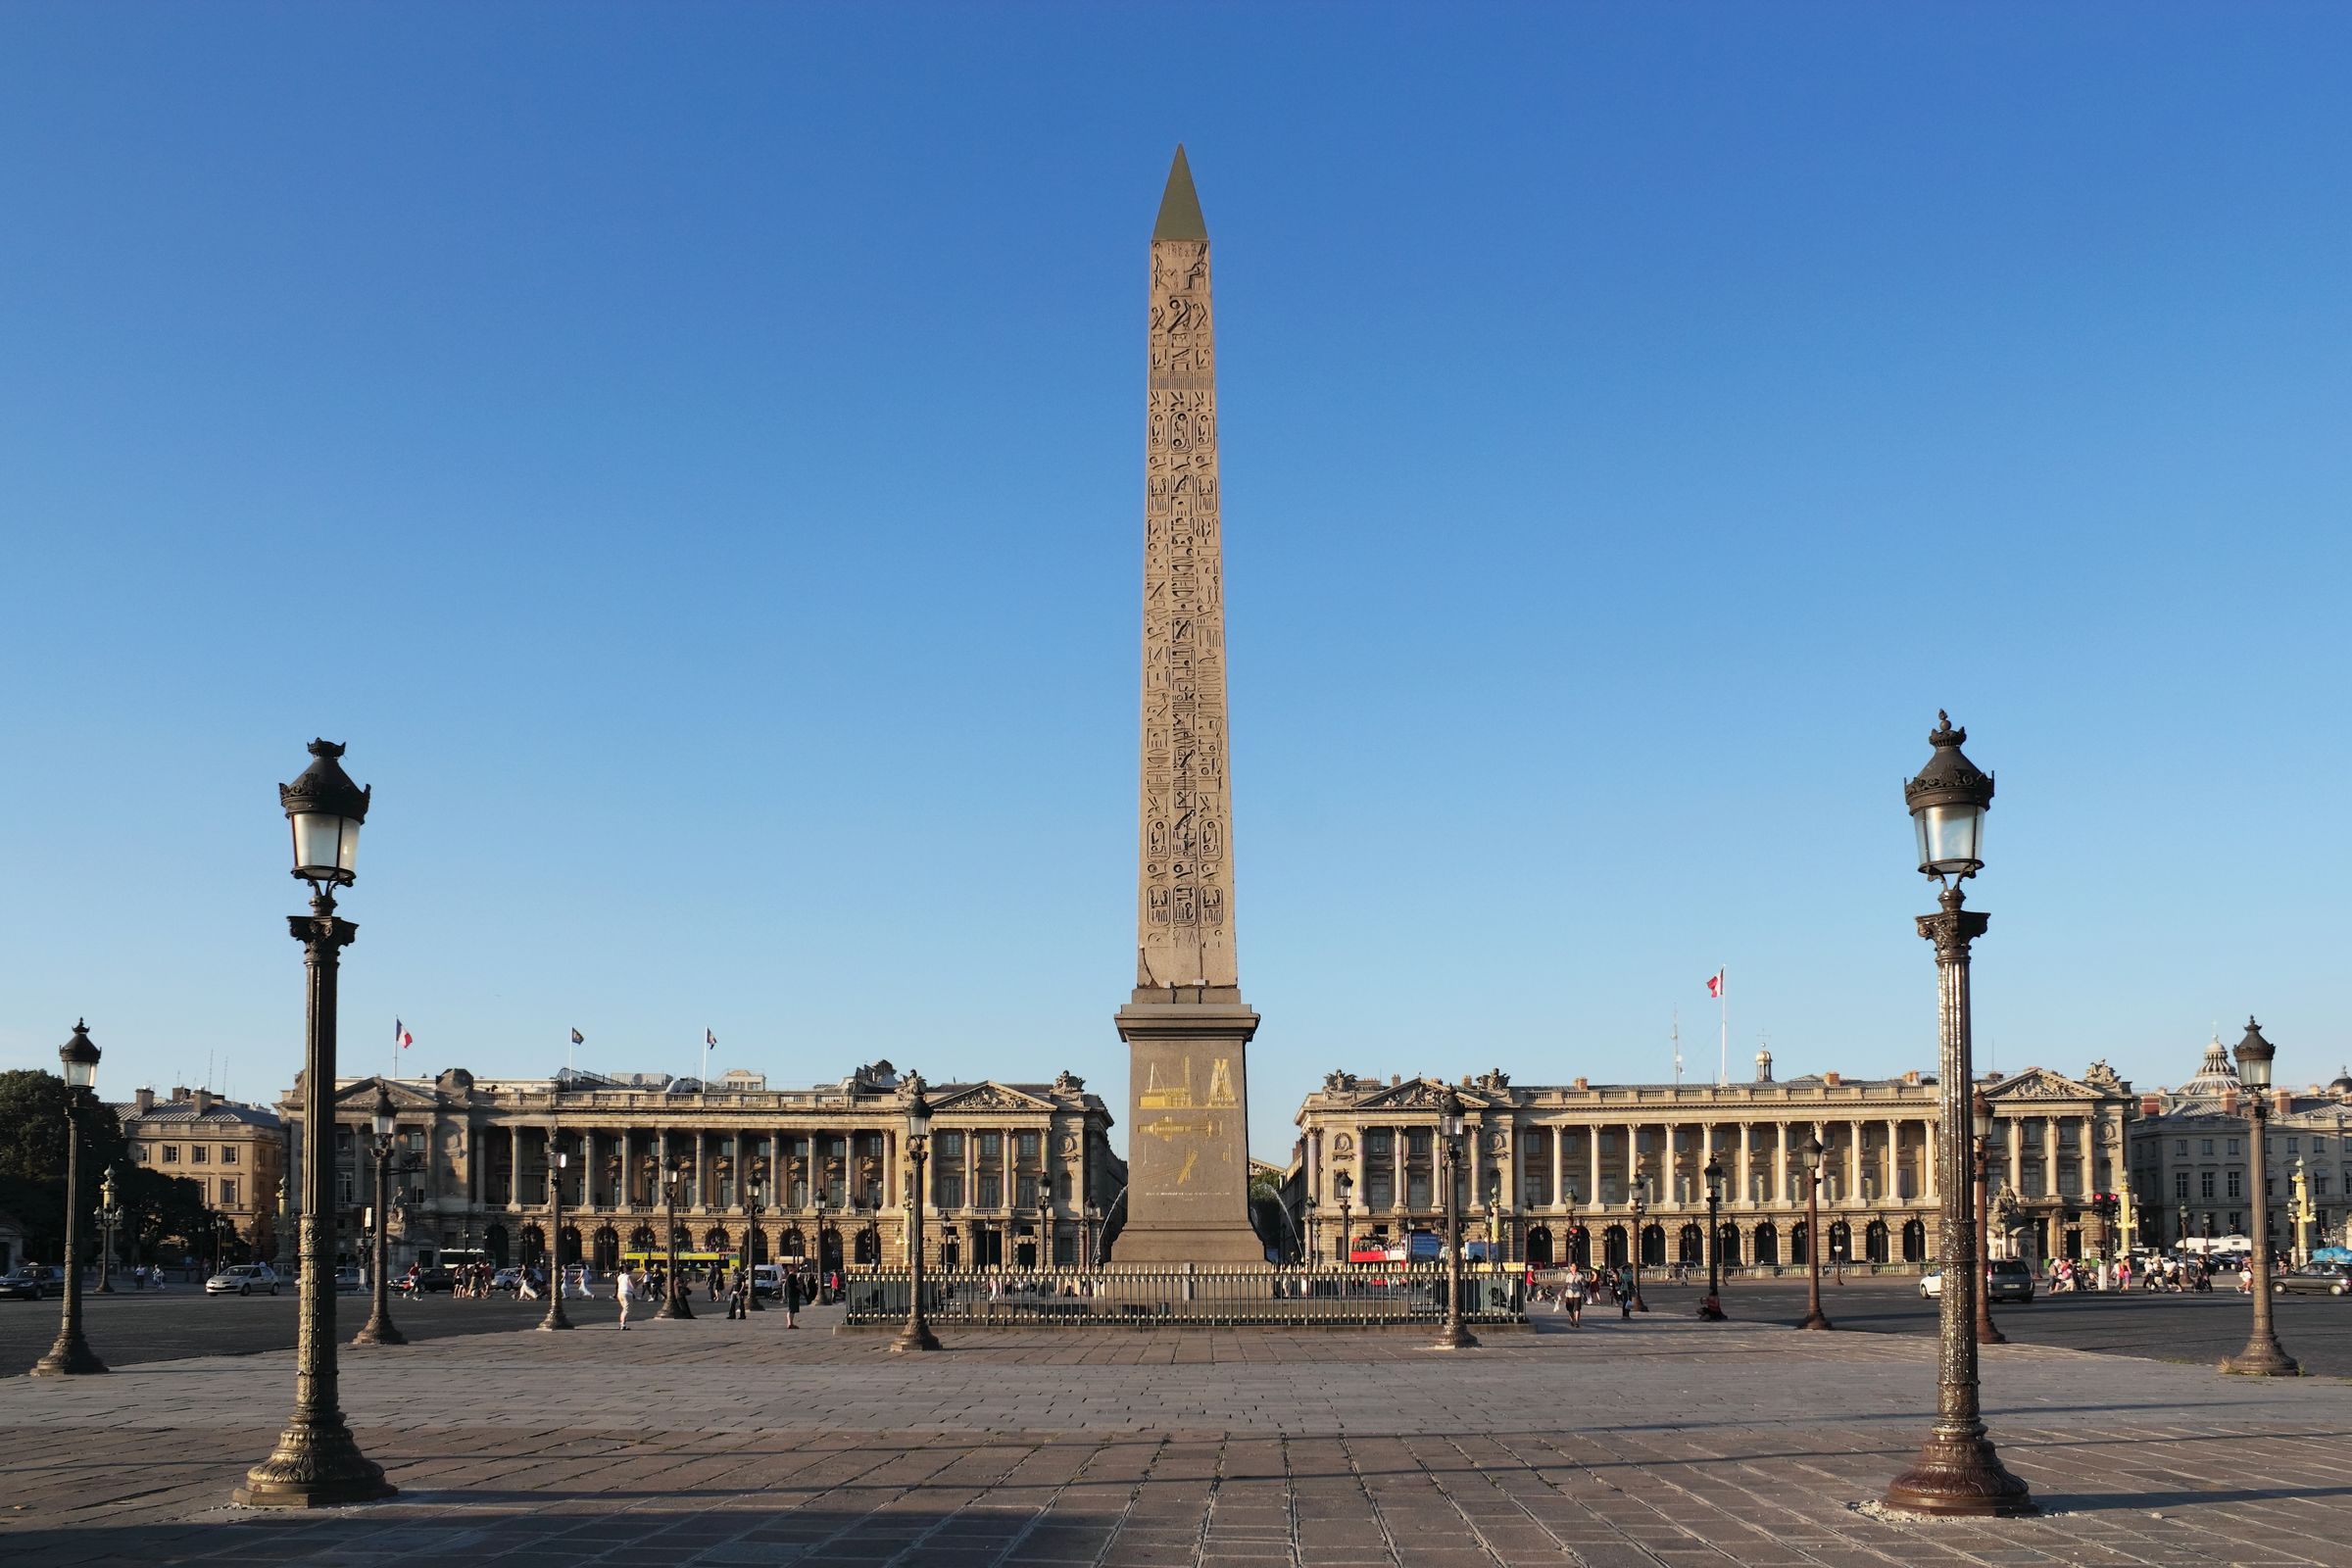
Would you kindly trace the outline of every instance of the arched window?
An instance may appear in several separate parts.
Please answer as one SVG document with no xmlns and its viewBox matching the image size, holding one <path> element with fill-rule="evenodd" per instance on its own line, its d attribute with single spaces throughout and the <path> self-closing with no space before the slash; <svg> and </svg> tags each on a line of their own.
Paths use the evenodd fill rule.
<svg viewBox="0 0 2352 1568">
<path fill-rule="evenodd" d="M 1810 1265 L 1813 1261 L 1812 1238 L 1807 1222 L 1799 1221 L 1791 1226 L 1789 1260 L 1793 1264 Z"/>
<path fill-rule="evenodd" d="M 1643 1266 L 1663 1266 L 1666 1260 L 1666 1239 L 1662 1225 L 1652 1222 L 1643 1229 L 1642 1237 L 1642 1259 Z"/>
<path fill-rule="evenodd" d="M 1611 1225 L 1605 1232 L 1603 1238 L 1604 1267 L 1623 1267 L 1630 1261 L 1628 1231 L 1621 1225 Z"/>
<path fill-rule="evenodd" d="M 1734 1268 L 1739 1266 L 1740 1259 L 1740 1239 L 1737 1225 L 1731 1222 L 1720 1222 L 1717 1235 L 1717 1254 L 1722 1268 Z"/>
<path fill-rule="evenodd" d="M 1780 1240 L 1776 1226 L 1770 1220 L 1756 1226 L 1752 1247 L 1754 1262 L 1761 1266 L 1778 1266 L 1781 1262 Z"/>
<path fill-rule="evenodd" d="M 617 1269 L 620 1250 L 618 1235 L 611 1225 L 605 1225 L 596 1230 L 593 1240 L 593 1265 L 599 1272 L 610 1273 Z"/>
<path fill-rule="evenodd" d="M 707 1230 L 703 1239 L 703 1250 L 722 1253 L 732 1250 L 727 1230 L 720 1226 L 713 1226 Z"/>
<path fill-rule="evenodd" d="M 1926 1259 L 1926 1233 L 1923 1221 L 1913 1217 L 1905 1222 L 1902 1232 L 1902 1249 L 1903 1260 L 1907 1262 L 1920 1262 Z"/>
<path fill-rule="evenodd" d="M 1527 1263 L 1534 1268 L 1548 1268 L 1553 1262 L 1553 1236 L 1547 1226 L 1539 1225 L 1528 1231 L 1525 1239 Z"/>
<path fill-rule="evenodd" d="M 655 1230 L 649 1225 L 640 1225 L 633 1230 L 629 1239 L 629 1250 L 636 1252 L 649 1253 L 657 1250 L 660 1244 Z"/>
<path fill-rule="evenodd" d="M 522 1229 L 520 1241 L 520 1262 L 526 1266 L 535 1266 L 544 1262 L 546 1255 L 546 1242 L 544 1230 L 535 1223 Z"/>
<path fill-rule="evenodd" d="M 1681 1227 L 1677 1240 L 1677 1260 L 1684 1265 L 1703 1265 L 1704 1260 L 1702 1228 L 1695 1223 L 1688 1223 Z"/>
<path fill-rule="evenodd" d="M 1868 1224 L 1865 1233 L 1865 1254 L 1869 1262 L 1880 1264 L 1889 1261 L 1888 1246 L 1889 1240 L 1888 1228 L 1884 1221 L 1875 1219 Z"/>
<path fill-rule="evenodd" d="M 580 1231 L 574 1226 L 566 1225 L 561 1233 L 558 1261 L 559 1266 L 568 1267 L 581 1261 L 582 1239 Z"/>
<path fill-rule="evenodd" d="M 489 1254 L 494 1266 L 505 1267 L 509 1262 L 510 1245 L 509 1233 L 503 1225 L 492 1224 L 485 1233 L 484 1249 Z"/>
</svg>

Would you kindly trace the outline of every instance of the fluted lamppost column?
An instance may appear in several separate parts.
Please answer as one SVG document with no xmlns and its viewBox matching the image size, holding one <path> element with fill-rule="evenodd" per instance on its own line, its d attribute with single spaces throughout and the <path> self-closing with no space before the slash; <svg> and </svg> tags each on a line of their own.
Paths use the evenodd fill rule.
<svg viewBox="0 0 2352 1568">
<path fill-rule="evenodd" d="M 926 1194 L 925 1183 L 931 1111 L 920 1077 L 909 1073 L 906 1108 L 906 1154 L 912 1172 L 909 1198 L 909 1300 L 907 1322 L 889 1347 L 896 1353 L 939 1350 L 942 1347 L 926 1320 L 924 1298 L 924 1253 L 923 1217 Z"/>
<path fill-rule="evenodd" d="M 59 1334 L 49 1351 L 30 1369 L 33 1376 L 94 1375 L 110 1370 L 93 1352 L 83 1337 L 79 1248 L 80 1244 L 79 1113 L 89 1094 L 101 1053 L 87 1035 L 86 1021 L 78 1020 L 69 1040 L 59 1051 L 65 1085 L 65 1118 L 68 1130 L 63 1300 Z"/>
<path fill-rule="evenodd" d="M 763 1311 L 756 1278 L 751 1272 L 757 1261 L 753 1242 L 764 1210 L 763 1197 L 770 1166 L 766 1156 L 759 1156 L 751 1160 L 745 1186 L 745 1203 L 746 1225 L 742 1245 L 741 1265 L 745 1273 L 747 1311 Z"/>
<path fill-rule="evenodd" d="M 2260 1376 L 2296 1376 L 2301 1370 L 2277 1340 L 2273 1325 L 2272 1267 L 2267 1192 L 2267 1136 L 2275 1047 L 2263 1037 L 2255 1020 L 2250 1015 L 2246 1034 L 2236 1048 L 2236 1057 L 2250 1119 L 2250 1175 L 2252 1190 L 2252 1325 L 2248 1344 L 2237 1355 L 2225 1359 L 2220 1368 L 2227 1373 Z"/>
<path fill-rule="evenodd" d="M 1648 1203 L 1646 1171 L 1637 1171 L 1637 1183 L 1632 1201 L 1633 1227 L 1632 1246 L 1630 1250 L 1632 1304 L 1634 1311 L 1648 1312 L 1642 1291 L 1642 1278 Z"/>
<path fill-rule="evenodd" d="M 101 1184 L 99 1217 L 102 1229 L 102 1246 L 100 1255 L 100 1271 L 97 1294 L 116 1294 L 111 1278 L 116 1242 L 117 1228 L 121 1214 L 113 1173 L 110 1169 Z"/>
<path fill-rule="evenodd" d="M 1350 1207 L 1353 1180 L 1350 1172 L 1343 1169 L 1335 1175 L 1334 1183 L 1341 1211 L 1340 1235 L 1337 1256 L 1342 1266 L 1351 1263 L 1352 1248 Z"/>
<path fill-rule="evenodd" d="M 371 796 L 352 782 L 337 761 L 345 748 L 317 739 L 309 748 L 314 760 L 296 782 L 279 788 L 294 841 L 294 874 L 313 889 L 310 915 L 289 917 L 290 933 L 304 946 L 307 982 L 307 1034 L 302 1085 L 302 1210 L 295 1408 L 271 1454 L 252 1469 L 231 1496 L 245 1506 L 306 1508 L 339 1506 L 390 1497 L 398 1491 L 361 1451 L 340 1410 L 334 1287 L 336 1034 L 339 953 L 356 939 L 356 926 L 336 916 L 333 889 L 353 882 L 357 841 Z"/>
<path fill-rule="evenodd" d="M 1708 1321 L 1723 1321 L 1727 1318 L 1720 1301 L 1721 1271 L 1720 1266 L 1721 1237 L 1719 1211 L 1724 1173 L 1717 1159 L 1711 1156 L 1703 1172 L 1706 1188 L 1708 1215 L 1707 1250 L 1709 1268 L 1708 1294 L 1695 1314 Z"/>
<path fill-rule="evenodd" d="M 1446 1301 L 1444 1326 L 1434 1348 L 1451 1349 L 1478 1348 L 1479 1343 L 1464 1323 L 1461 1308 L 1462 1287 L 1461 1231 L 1456 1174 L 1461 1160 L 1460 1143 L 1464 1126 L 1464 1108 L 1457 1093 L 1448 1088 L 1441 1112 L 1442 1166 L 1446 1226 Z"/>
<path fill-rule="evenodd" d="M 1975 1336 L 1979 1344 L 2006 1344 L 2006 1338 L 1993 1322 L 1989 1305 L 1988 1193 L 1989 1144 L 1994 1118 L 1991 1102 L 1983 1090 L 1976 1090 L 1972 1098 L 1973 1151 L 1973 1175 L 1976 1246 L 1980 1286 L 1976 1297 Z"/>
<path fill-rule="evenodd" d="M 388 1211 L 389 1164 L 393 1152 L 397 1111 L 384 1082 L 379 1076 L 371 1113 L 371 1152 L 374 1164 L 374 1210 L 371 1243 L 371 1288 L 370 1316 L 355 1336 L 353 1345 L 402 1346 L 409 1343 L 393 1324 L 389 1308 L 388 1254 Z"/>
<path fill-rule="evenodd" d="M 548 1310 L 535 1328 L 541 1332 L 568 1331 L 574 1327 L 564 1309 L 563 1206 L 564 1174 L 568 1166 L 568 1152 L 562 1147 L 560 1132 L 551 1132 L 549 1138 L 548 1173 L 550 1185 L 550 1252 L 552 1263 L 549 1273 L 550 1300 Z"/>
<path fill-rule="evenodd" d="M 1939 1297 L 1938 1415 L 1913 1465 L 1891 1482 L 1885 1499 L 1892 1507 L 1938 1515 L 2008 1516 L 2036 1511 L 2027 1485 L 2003 1467 L 1981 1420 L 1975 1301 L 1984 1285 L 1977 1252 L 1972 1153 L 1974 1078 L 1969 968 L 1971 943 L 1986 929 L 1987 915 L 1965 909 L 1962 883 L 1982 868 L 1982 827 L 1995 788 L 1992 776 L 1977 769 L 1959 751 L 1967 735 L 1939 712 L 1930 762 L 1904 787 L 1918 841 L 1918 869 L 1938 882 L 1940 913 L 1916 918 L 1920 936 L 1934 943 L 1938 980 L 1942 1282 Z"/>
<path fill-rule="evenodd" d="M 1808 1287 L 1807 1314 L 1797 1327 L 1806 1330 L 1829 1330 L 1834 1327 L 1823 1308 L 1821 1294 L 1821 1254 L 1824 1244 L 1820 1226 L 1819 1193 L 1826 1151 L 1816 1131 L 1799 1150 L 1807 1179 L 1807 1205 L 1806 1244 Z"/>
<path fill-rule="evenodd" d="M 695 1315 L 691 1303 L 691 1296 L 680 1274 L 678 1257 L 676 1209 L 681 1188 L 691 1167 L 689 1157 L 679 1152 L 673 1155 L 666 1171 L 662 1171 L 657 1159 L 648 1158 L 648 1170 L 660 1174 L 662 1184 L 666 1232 L 666 1268 L 663 1302 L 655 1314 L 657 1319 L 691 1320 Z"/>
</svg>

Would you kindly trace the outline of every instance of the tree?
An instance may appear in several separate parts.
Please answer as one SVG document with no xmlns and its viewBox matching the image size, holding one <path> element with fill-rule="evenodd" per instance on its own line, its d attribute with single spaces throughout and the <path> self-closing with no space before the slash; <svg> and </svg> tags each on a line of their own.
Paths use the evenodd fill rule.
<svg viewBox="0 0 2352 1568">
<path fill-rule="evenodd" d="M 62 1253 L 65 1211 L 68 1091 L 62 1078 L 42 1070 L 21 1069 L 0 1072 L 0 1203 L 26 1228 L 28 1246 L 53 1257 Z M 79 1194 L 84 1208 L 85 1234 L 94 1237 L 99 1186 L 107 1169 L 123 1164 L 128 1145 L 114 1109 L 86 1099 L 79 1111 L 81 1164 Z"/>
<path fill-rule="evenodd" d="M 152 1258 L 154 1249 L 165 1239 L 177 1238 L 183 1243 L 181 1250 L 207 1250 L 213 1214 L 205 1203 L 201 1184 L 189 1178 L 170 1176 L 147 1166 L 133 1166 L 118 1176 L 118 1200 L 123 1211 L 122 1229 L 140 1254 Z"/>
</svg>

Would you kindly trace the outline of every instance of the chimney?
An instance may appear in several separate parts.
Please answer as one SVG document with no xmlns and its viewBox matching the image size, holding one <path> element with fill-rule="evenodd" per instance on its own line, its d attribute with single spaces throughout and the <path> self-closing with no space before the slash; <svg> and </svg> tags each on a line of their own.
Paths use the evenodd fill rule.
<svg viewBox="0 0 2352 1568">
<path fill-rule="evenodd" d="M 1590 1088 L 1587 1076 L 1579 1076 L 1573 1080 L 1572 1088 L 1579 1091 L 1586 1091 Z"/>
<path fill-rule="evenodd" d="M 2292 1112 L 2291 1092 L 2285 1089 L 2276 1089 L 2273 1093 L 2273 1114 L 2288 1114 Z"/>
<path fill-rule="evenodd" d="M 2239 1108 L 2239 1089 L 2234 1083 L 2224 1086 L 2221 1097 L 2221 1108 L 2223 1115 L 2237 1115 Z"/>
<path fill-rule="evenodd" d="M 2160 1097 L 2154 1094 L 2145 1094 L 2140 1097 L 2140 1114 L 2144 1117 L 2156 1117 L 2162 1113 L 2162 1104 Z"/>
<path fill-rule="evenodd" d="M 1913 1086 L 1919 1085 L 1921 1081 L 1921 1074 L 1919 1069 L 1910 1069 L 1905 1072 L 1903 1081 L 1906 1085 Z"/>
<path fill-rule="evenodd" d="M 207 1115 L 217 1102 L 217 1097 L 208 1089 L 200 1088 L 193 1091 L 193 1102 L 196 1116 L 201 1117 Z"/>
<path fill-rule="evenodd" d="M 1833 1070 L 1824 1073 L 1823 1078 L 1825 1086 L 1833 1088 L 1839 1087 L 1841 1083 L 1840 1073 Z"/>
<path fill-rule="evenodd" d="M 188 1100 L 190 1092 L 185 1085 L 176 1085 L 172 1089 L 170 1098 L 172 1102 L 182 1102 Z"/>
<path fill-rule="evenodd" d="M 141 1087 L 134 1094 L 135 1116 L 145 1116 L 153 1110 L 156 1097 L 152 1087 Z"/>
</svg>

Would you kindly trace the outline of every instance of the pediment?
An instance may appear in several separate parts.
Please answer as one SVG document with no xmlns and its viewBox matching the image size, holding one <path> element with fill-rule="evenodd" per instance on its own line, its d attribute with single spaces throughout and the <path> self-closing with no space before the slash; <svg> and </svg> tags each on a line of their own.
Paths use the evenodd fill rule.
<svg viewBox="0 0 2352 1568">
<path fill-rule="evenodd" d="M 1052 1111 L 1059 1108 L 1056 1102 L 991 1081 L 965 1088 L 932 1102 L 934 1113 L 977 1110 L 1035 1110 Z"/>
<path fill-rule="evenodd" d="M 2098 1101 L 2110 1093 L 2045 1068 L 2032 1067 L 1984 1090 L 1988 1100 L 1998 1102 L 2037 1101 Z"/>
<path fill-rule="evenodd" d="M 385 1079 L 390 1098 L 397 1110 L 405 1112 L 436 1110 L 440 1102 L 437 1094 L 429 1088 L 422 1089 L 396 1079 Z M 378 1079 L 365 1078 L 340 1087 L 334 1100 L 337 1112 L 356 1111 L 364 1115 L 372 1109 Z"/>
<path fill-rule="evenodd" d="M 1444 1109 L 1449 1086 L 1431 1079 L 1418 1079 L 1386 1088 L 1356 1102 L 1356 1109 L 1409 1109 L 1435 1111 Z M 1510 1104 L 1508 1093 L 1489 1094 L 1473 1088 L 1453 1087 L 1450 1092 L 1459 1097 L 1466 1112 Z"/>
</svg>

